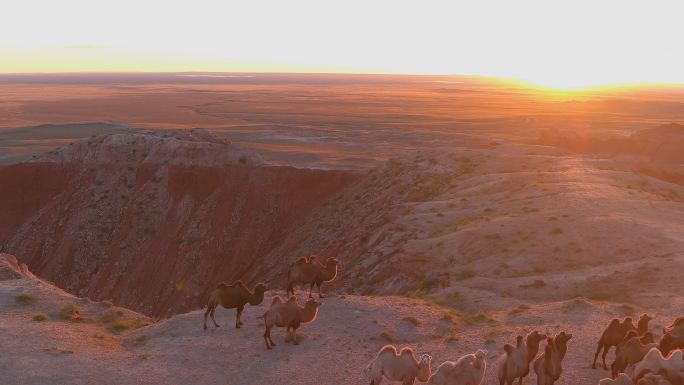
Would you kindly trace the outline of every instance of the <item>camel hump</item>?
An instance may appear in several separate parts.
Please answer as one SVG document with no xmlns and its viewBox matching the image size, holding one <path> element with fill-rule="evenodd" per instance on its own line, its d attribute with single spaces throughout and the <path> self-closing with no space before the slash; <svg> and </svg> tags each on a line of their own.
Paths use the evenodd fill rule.
<svg viewBox="0 0 684 385">
<path fill-rule="evenodd" d="M 229 287 L 231 286 L 224 282 L 219 283 L 216 287 L 216 289 L 224 289 Z"/>
<path fill-rule="evenodd" d="M 613 318 L 610 323 L 609 326 L 609 328 L 618 326 L 619 324 L 620 326 L 620 320 L 616 318 Z"/>
<path fill-rule="evenodd" d="M 624 340 L 624 341 L 628 341 L 630 339 L 638 336 L 637 332 L 635 330 L 631 330 L 625 335 Z"/>
<path fill-rule="evenodd" d="M 281 297 L 276 295 L 276 296 L 273 297 L 272 300 L 271 306 L 278 304 L 282 304 L 283 302 Z"/>
<path fill-rule="evenodd" d="M 292 266 L 294 266 L 306 264 L 310 263 L 310 257 L 308 256 L 303 256 L 298 258 L 292 263 L 291 267 Z"/>
<path fill-rule="evenodd" d="M 665 328 L 668 332 L 678 326 L 684 323 L 684 316 L 681 316 L 676 319 L 669 325 Z"/>
<path fill-rule="evenodd" d="M 510 344 L 506 343 L 503 348 L 507 355 L 511 355 L 513 353 L 514 349 L 514 347 Z"/>
</svg>

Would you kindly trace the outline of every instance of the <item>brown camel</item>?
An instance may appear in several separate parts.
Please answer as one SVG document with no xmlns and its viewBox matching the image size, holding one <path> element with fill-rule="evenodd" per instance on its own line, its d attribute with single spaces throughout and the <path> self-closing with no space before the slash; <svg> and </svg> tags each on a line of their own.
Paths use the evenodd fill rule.
<svg viewBox="0 0 684 385">
<path fill-rule="evenodd" d="M 624 372 L 626 368 L 642 360 L 643 358 L 650 349 L 658 345 L 653 340 L 652 333 L 648 332 L 641 338 L 638 337 L 636 331 L 630 331 L 626 336 L 624 341 L 616 347 L 616 356 L 615 360 L 611 366 L 611 374 L 613 378 L 616 378 L 619 374 Z"/>
<path fill-rule="evenodd" d="M 247 303 L 253 306 L 259 305 L 263 300 L 265 291 L 269 288 L 264 284 L 260 283 L 255 286 L 254 291 L 250 291 L 242 281 L 239 280 L 230 285 L 223 283 L 218 284 L 216 288 L 211 293 L 208 300 L 207 309 L 204 315 L 204 329 L 206 330 L 207 317 L 210 316 L 216 328 L 221 326 L 216 323 L 214 313 L 219 304 L 227 309 L 237 308 L 236 321 L 235 328 L 240 328 L 243 323 L 241 321 L 241 315 L 244 308 Z"/>
<path fill-rule="evenodd" d="M 667 356 L 672 350 L 679 349 L 684 349 L 684 316 L 678 318 L 665 328 L 659 344 L 659 348 L 663 355 Z"/>
<path fill-rule="evenodd" d="M 649 332 L 649 323 L 653 318 L 647 314 L 645 313 L 640 315 L 640 317 L 637 324 L 637 332 L 639 337 L 643 336 L 647 333 Z"/>
<path fill-rule="evenodd" d="M 285 343 L 292 339 L 295 345 L 299 344 L 296 338 L 296 331 L 300 324 L 312 322 L 316 318 L 318 310 L 321 304 L 310 299 L 306 302 L 304 307 L 299 307 L 296 297 L 291 297 L 287 302 L 283 302 L 278 296 L 275 296 L 269 309 L 263 316 L 265 324 L 265 332 L 263 337 L 269 350 L 275 345 L 272 340 L 270 333 L 271 329 L 275 326 L 287 328 Z"/>
<path fill-rule="evenodd" d="M 509 344 L 504 345 L 505 354 L 501 358 L 499 365 L 498 379 L 500 385 L 512 385 L 517 377 L 521 385 L 524 378 L 529 374 L 529 366 L 536 356 L 538 352 L 540 342 L 546 339 L 546 335 L 534 331 L 529 333 L 524 341 L 522 336 L 517 336 L 515 348 Z"/>
<path fill-rule="evenodd" d="M 593 363 L 592 364 L 592 369 L 596 369 L 595 364 L 599 353 L 603 350 L 602 358 L 604 370 L 608 370 L 606 362 L 606 357 L 611 347 L 616 346 L 622 342 L 629 331 L 632 330 L 636 331 L 637 329 L 634 325 L 631 317 L 627 317 L 621 322 L 618 318 L 613 319 L 603 333 L 599 340 Z"/>
<path fill-rule="evenodd" d="M 325 265 L 321 264 L 315 255 L 308 257 L 301 257 L 291 264 L 288 270 L 288 284 L 286 292 L 288 294 L 294 295 L 294 284 L 310 284 L 309 298 L 313 298 L 312 291 L 315 284 L 318 288 L 319 298 L 323 298 L 321 291 L 322 283 L 334 280 L 338 271 L 339 263 L 337 259 L 333 258 L 328 258 Z"/>
<path fill-rule="evenodd" d="M 533 368 L 537 376 L 537 385 L 552 385 L 559 379 L 562 372 L 562 362 L 561 353 L 553 338 L 549 337 L 548 336 L 545 351 L 534 360 Z M 565 336 L 560 339 L 566 343 L 568 339 L 563 339 Z M 567 344 L 564 346 L 567 352 Z M 558 340 L 559 336 L 556 337 Z"/>
</svg>

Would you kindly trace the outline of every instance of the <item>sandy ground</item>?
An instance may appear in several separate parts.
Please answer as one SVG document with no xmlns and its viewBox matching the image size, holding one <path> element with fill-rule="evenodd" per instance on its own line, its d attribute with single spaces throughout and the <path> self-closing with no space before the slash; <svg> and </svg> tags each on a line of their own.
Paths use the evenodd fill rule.
<svg viewBox="0 0 684 385">
<path fill-rule="evenodd" d="M 271 352 L 264 345 L 262 320 L 258 318 L 266 309 L 269 296 L 261 305 L 247 308 L 243 316 L 244 328 L 233 328 L 234 310 L 218 309 L 217 315 L 221 328 L 202 329 L 202 311 L 195 311 L 153 323 L 145 317 L 107 304 L 76 298 L 36 278 L 25 278 L 0 280 L 0 370 L 3 374 L 3 384 L 234 384 L 239 385 L 288 384 L 363 384 L 369 380 L 364 369 L 378 349 L 389 342 L 383 333 L 393 339 L 393 343 L 433 353 L 435 365 L 482 348 L 489 349 L 486 384 L 495 384 L 496 363 L 503 344 L 514 341 L 516 334 L 537 330 L 546 333 L 565 331 L 573 334 L 560 384 L 594 384 L 607 372 L 589 369 L 596 340 L 611 317 L 637 313 L 644 310 L 656 316 L 652 325 L 663 325 L 675 316 L 674 310 L 682 304 L 680 300 L 668 310 L 638 309 L 579 298 L 505 311 L 480 313 L 456 312 L 422 300 L 398 297 L 377 297 L 334 295 L 323 299 L 318 318 L 313 323 L 301 326 L 299 334 L 300 346 L 284 343 L 284 329 L 275 329 L 272 336 L 277 344 Z M 118 321 L 138 322 L 133 328 L 114 335 L 111 322 L 105 314 L 122 311 Z M 75 303 L 81 312 L 82 321 L 63 320 L 59 315 L 60 308 L 67 303 Z M 20 302 L 16 297 L 27 293 L 32 299 L 31 303 Z M 33 321 L 33 316 L 43 313 L 48 317 L 43 321 Z M 534 383 L 535 377 L 533 373 L 526 383 Z"/>
</svg>

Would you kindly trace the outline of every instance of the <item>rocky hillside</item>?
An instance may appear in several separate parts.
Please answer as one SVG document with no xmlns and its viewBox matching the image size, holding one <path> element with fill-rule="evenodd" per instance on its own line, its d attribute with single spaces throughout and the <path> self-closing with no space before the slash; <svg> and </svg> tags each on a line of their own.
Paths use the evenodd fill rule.
<svg viewBox="0 0 684 385">
<path fill-rule="evenodd" d="M 343 267 L 331 289 L 356 294 L 408 295 L 428 299 L 459 310 L 487 309 L 492 311 L 533 301 L 570 299 L 579 296 L 615 302 L 644 304 L 649 301 L 642 289 L 646 286 L 680 293 L 681 287 L 666 285 L 684 271 L 684 187 L 639 174 L 615 160 L 573 155 L 551 147 L 491 141 L 485 148 L 463 148 L 399 157 L 365 173 L 301 169 L 255 165 L 256 157 L 242 164 L 242 156 L 226 155 L 235 163 L 205 165 L 203 155 L 191 158 L 165 148 L 172 140 L 139 138 L 122 141 L 115 137 L 91 138 L 93 151 L 61 150 L 40 161 L 0 168 L 0 188 L 2 209 L 11 214 L 0 219 L 0 241 L 8 251 L 20 256 L 34 271 L 73 292 L 100 300 L 105 298 L 149 315 L 164 316 L 200 307 L 216 282 L 240 278 L 250 283 L 265 281 L 275 289 L 284 289 L 288 263 L 298 256 L 312 253 L 340 258 Z M 158 143 L 141 158 L 124 159 L 119 152 L 142 148 L 128 143 L 150 143 Z M 231 145 L 208 142 L 212 147 L 231 152 Z M 625 287 L 615 284 L 615 280 L 636 283 Z M 166 154 L 150 162 L 150 154 Z M 108 152 L 116 161 L 102 161 Z M 84 158 L 84 163 L 63 160 Z M 71 146 L 88 148 L 87 142 Z"/>
<path fill-rule="evenodd" d="M 85 139 L 55 150 L 30 162 L 0 167 L 0 209 L 5 213 L 0 219 L 0 243 L 4 249 L 17 255 L 37 273 L 69 291 L 101 300 L 106 299 L 151 315 L 167 315 L 200 305 L 209 290 L 222 280 L 242 279 L 252 281 L 263 275 L 262 260 L 311 211 L 328 197 L 357 178 L 354 173 L 333 171 L 303 170 L 286 167 L 261 167 L 259 155 L 190 131 L 184 136 L 163 137 L 151 134 L 117 134 Z"/>
</svg>

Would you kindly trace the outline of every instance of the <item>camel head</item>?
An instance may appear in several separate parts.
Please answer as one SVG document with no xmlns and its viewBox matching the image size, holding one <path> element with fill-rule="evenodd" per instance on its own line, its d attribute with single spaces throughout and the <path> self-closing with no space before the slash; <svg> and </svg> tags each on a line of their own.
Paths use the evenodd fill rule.
<svg viewBox="0 0 684 385">
<path fill-rule="evenodd" d="M 425 353 L 420 356 L 420 359 L 418 365 L 418 372 L 416 378 L 421 382 L 427 382 L 431 375 L 431 367 L 432 355 L 429 353 Z"/>
<path fill-rule="evenodd" d="M 547 375 L 554 379 L 559 379 L 562 369 L 560 355 L 558 350 L 554 343 L 554 341 L 551 337 L 547 337 L 547 344 L 544 353 L 544 370 Z"/>
<path fill-rule="evenodd" d="M 563 331 L 556 336 L 556 344 L 561 343 L 566 343 L 572 338 L 572 334 L 568 334 Z"/>
<path fill-rule="evenodd" d="M 638 322 L 640 323 L 645 322 L 649 322 L 654 319 L 652 317 L 645 313 L 642 314 L 641 314 Z"/>
<path fill-rule="evenodd" d="M 518 335 L 516 338 L 516 347 L 518 347 L 522 346 L 524 338 L 522 335 Z"/>
<path fill-rule="evenodd" d="M 629 329 L 633 329 L 637 328 L 634 326 L 633 320 L 631 317 L 627 317 L 623 320 L 622 325 L 622 326 L 626 328 L 625 330 Z"/>
<path fill-rule="evenodd" d="M 528 346 L 531 345 L 537 345 L 542 341 L 547 338 L 547 334 L 542 334 L 537 331 L 532 331 L 534 332 L 529 333 L 527 337 L 527 342 Z"/>
<path fill-rule="evenodd" d="M 326 268 L 340 267 L 339 266 L 339 262 L 337 258 L 331 257 L 326 260 Z"/>
<path fill-rule="evenodd" d="M 485 363 L 485 359 L 487 354 L 487 350 L 480 349 L 476 351 L 475 355 L 475 359 L 472 363 L 473 367 L 477 368 L 475 369 L 480 369 L 483 365 Z"/>
</svg>

